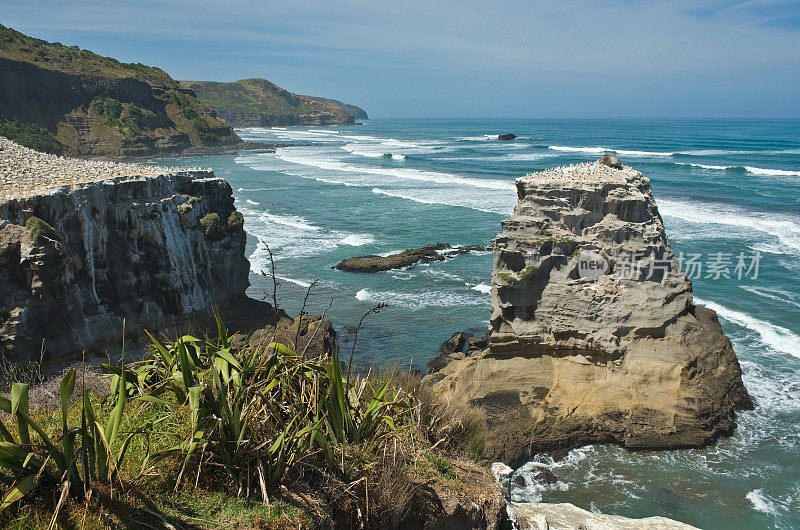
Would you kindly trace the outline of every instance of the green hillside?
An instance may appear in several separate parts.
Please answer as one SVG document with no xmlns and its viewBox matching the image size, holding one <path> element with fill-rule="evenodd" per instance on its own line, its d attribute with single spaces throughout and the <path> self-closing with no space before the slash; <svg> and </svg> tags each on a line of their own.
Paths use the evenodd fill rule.
<svg viewBox="0 0 800 530">
<path fill-rule="evenodd" d="M 0 26 L 0 133 L 31 147 L 72 155 L 92 155 L 112 157 L 145 156 L 215 148 L 236 145 L 242 142 L 228 124 L 189 90 L 185 90 L 163 70 L 141 64 L 125 63 L 74 47 L 32 38 L 10 28 Z"/>
<path fill-rule="evenodd" d="M 194 91 L 201 100 L 210 105 L 224 118 L 235 127 L 262 126 L 311 125 L 342 124 L 354 123 L 354 118 L 352 114 L 335 105 L 307 96 L 294 94 L 273 84 L 264 79 L 246 79 L 234 82 L 190 81 L 182 81 L 181 86 Z"/>
</svg>

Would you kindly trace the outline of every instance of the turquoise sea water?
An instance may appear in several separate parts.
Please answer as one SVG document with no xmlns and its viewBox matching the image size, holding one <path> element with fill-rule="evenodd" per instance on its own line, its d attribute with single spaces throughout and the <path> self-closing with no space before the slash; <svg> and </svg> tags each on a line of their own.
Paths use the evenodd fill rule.
<svg viewBox="0 0 800 530">
<path fill-rule="evenodd" d="M 251 297 L 271 296 L 271 282 L 257 273 L 270 270 L 264 243 L 275 253 L 280 303 L 296 315 L 310 282 L 319 280 L 310 297 L 309 312 L 321 313 L 333 297 L 330 311 L 343 349 L 350 351 L 353 327 L 363 313 L 381 301 L 393 306 L 369 318 L 359 335 L 356 361 L 362 368 L 393 363 L 421 368 L 437 354 L 438 345 L 455 331 L 468 330 L 483 334 L 488 324 L 491 257 L 489 253 L 472 253 L 444 262 L 370 275 L 348 274 L 331 268 L 343 258 L 370 253 L 386 253 L 438 242 L 464 245 L 488 243 L 516 202 L 513 179 L 533 170 L 596 159 L 606 149 L 616 150 L 621 159 L 649 177 L 674 250 L 680 254 L 731 255 L 730 278 L 699 277 L 693 282 L 696 300 L 716 310 L 742 364 L 745 383 L 756 404 L 756 410 L 739 414 L 736 434 L 707 449 L 632 453 L 612 446 L 591 446 L 573 450 L 563 461 L 546 461 L 561 481 L 555 486 L 520 488 L 513 493 L 520 500 L 568 501 L 587 509 L 633 516 L 663 515 L 706 528 L 800 528 L 800 168 L 800 121 L 571 120 L 373 120 L 359 126 L 239 130 L 243 138 L 264 141 L 311 141 L 317 145 L 277 149 L 276 153 L 251 152 L 174 160 L 175 164 L 209 166 L 231 183 L 249 235 L 247 251 L 253 268 Z M 738 279 L 734 269 L 739 253 L 751 256 L 760 253 L 758 278 L 751 272 Z M 508 131 L 520 136 L 512 142 L 497 142 L 496 135 Z"/>
</svg>

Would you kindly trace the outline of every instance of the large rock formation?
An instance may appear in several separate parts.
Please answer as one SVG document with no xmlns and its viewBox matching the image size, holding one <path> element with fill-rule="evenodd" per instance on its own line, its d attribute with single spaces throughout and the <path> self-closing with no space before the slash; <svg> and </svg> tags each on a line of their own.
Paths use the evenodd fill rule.
<svg viewBox="0 0 800 530">
<path fill-rule="evenodd" d="M 193 325 L 208 317 L 212 305 L 223 311 L 245 307 L 239 312 L 261 323 L 272 318 L 271 306 L 245 298 L 249 268 L 244 252 L 246 238 L 241 215 L 235 209 L 230 184 L 210 172 L 189 171 L 151 177 L 123 177 L 67 186 L 47 188 L 34 195 L 0 202 L 0 353 L 16 361 L 38 356 L 43 346 L 49 360 L 62 360 L 121 340 L 124 319 L 128 338 L 148 329 L 170 331 Z"/>
<path fill-rule="evenodd" d="M 736 356 L 713 311 L 692 305 L 692 288 L 671 249 L 647 178 L 631 168 L 616 169 L 598 162 L 555 169 L 517 179 L 518 201 L 514 214 L 502 223 L 503 231 L 493 241 L 494 260 L 490 348 L 450 362 L 435 377 L 439 388 L 458 399 L 486 410 L 489 429 L 487 457 L 519 464 L 534 452 L 595 442 L 616 442 L 632 448 L 671 448 L 705 444 L 734 428 L 734 410 L 751 406 Z"/>
</svg>

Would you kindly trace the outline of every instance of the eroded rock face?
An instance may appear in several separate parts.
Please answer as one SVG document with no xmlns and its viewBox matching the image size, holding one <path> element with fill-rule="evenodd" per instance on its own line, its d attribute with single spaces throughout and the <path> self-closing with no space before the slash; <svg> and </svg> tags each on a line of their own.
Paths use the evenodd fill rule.
<svg viewBox="0 0 800 530">
<path fill-rule="evenodd" d="M 244 255 L 246 236 L 235 208 L 230 185 L 210 172 L 183 172 L 153 177 L 124 177 L 66 187 L 50 188 L 37 195 L 0 203 L 0 353 L 14 360 L 38 357 L 43 346 L 48 360 L 61 361 L 121 340 L 124 319 L 128 339 L 147 329 L 170 332 L 192 325 L 209 316 L 212 306 L 224 311 L 245 303 L 248 309 L 243 316 L 257 326 L 273 317 L 270 305 L 247 300 L 244 293 L 248 285 L 249 264 Z M 42 220 L 28 226 L 50 226 L 54 231 L 34 231 L 24 226 L 31 218 Z M 211 238 L 204 227 L 211 219 L 217 229 Z"/>
<path fill-rule="evenodd" d="M 493 240 L 494 263 L 489 349 L 450 363 L 437 374 L 439 388 L 486 411 L 489 424 L 488 457 L 519 464 L 534 452 L 595 442 L 616 442 L 632 448 L 664 448 L 703 445 L 734 428 L 734 410 L 752 406 L 743 385 L 738 361 L 713 311 L 692 305 L 692 288 L 671 249 L 647 178 L 631 168 L 617 169 L 598 163 L 565 167 L 517 179 L 519 201 L 513 215 L 501 223 L 504 231 Z"/>
</svg>

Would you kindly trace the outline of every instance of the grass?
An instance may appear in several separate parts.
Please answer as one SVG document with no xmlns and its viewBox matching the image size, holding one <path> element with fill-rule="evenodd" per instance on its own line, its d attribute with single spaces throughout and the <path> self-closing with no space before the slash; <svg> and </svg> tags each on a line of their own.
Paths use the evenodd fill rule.
<svg viewBox="0 0 800 530">
<path fill-rule="evenodd" d="M 522 281 L 535 271 L 536 271 L 538 267 L 534 265 L 529 265 L 520 271 L 508 273 L 496 273 L 500 278 L 507 283 L 516 283 Z"/>
<path fill-rule="evenodd" d="M 553 236 L 549 235 L 542 237 L 535 238 L 511 235 L 509 237 L 514 240 L 525 244 L 538 247 L 548 242 L 557 243 L 561 243 L 578 244 L 577 240 L 566 236 Z M 542 231 L 542 233 L 549 233 L 549 231 Z"/>
<path fill-rule="evenodd" d="M 218 213 L 212 212 L 204 215 L 199 221 L 200 225 L 204 231 L 206 236 L 207 237 L 212 240 L 217 240 L 221 238 L 222 234 L 222 222 Z"/>
<path fill-rule="evenodd" d="M 37 244 L 44 244 L 50 241 L 61 241 L 62 239 L 61 235 L 53 227 L 43 220 L 35 216 L 31 216 L 25 221 L 25 226 L 28 231 L 31 240 Z"/>
<path fill-rule="evenodd" d="M 4 409 L 18 414 L 0 413 L 4 442 L 0 443 L 0 481 L 8 488 L 24 483 L 22 476 L 41 467 L 44 473 L 29 491 L 0 511 L 0 526 L 11 528 L 47 527 L 55 511 L 55 526 L 97 528 L 118 527 L 293 528 L 314 526 L 327 521 L 399 520 L 411 513 L 410 498 L 424 484 L 435 483 L 451 491 L 463 491 L 459 470 L 449 461 L 453 456 L 479 454 L 485 429 L 483 417 L 475 411 L 438 399 L 416 374 L 394 370 L 345 376 L 336 353 L 308 360 L 280 344 L 245 344 L 234 349 L 231 335 L 219 320 L 217 337 L 200 339 L 186 335 L 171 343 L 154 339 L 150 355 L 142 361 L 125 367 L 106 365 L 108 391 L 69 400 L 76 380 L 80 387 L 82 372 L 69 371 L 62 381 L 60 407 L 27 413 L 27 390 L 16 384 Z M 105 451 L 86 452 L 88 442 L 97 445 L 95 425 L 105 425 L 106 460 L 119 463 L 118 472 L 90 480 L 85 456 L 103 456 Z M 44 436 L 56 442 L 59 459 L 77 455 L 74 471 L 65 474 L 55 473 L 55 461 L 44 460 Z M 23 464 L 13 464 L 1 454 L 16 454 L 14 448 L 37 455 Z M 30 432 L 32 446 L 27 444 L 23 427 Z M 77 476 L 89 487 L 76 487 Z M 406 494 L 406 501 L 391 500 Z"/>
</svg>

